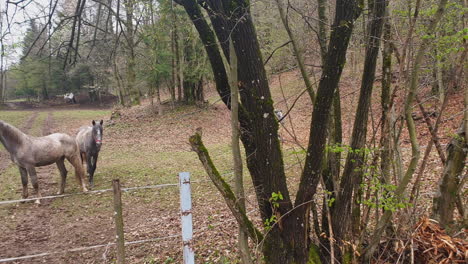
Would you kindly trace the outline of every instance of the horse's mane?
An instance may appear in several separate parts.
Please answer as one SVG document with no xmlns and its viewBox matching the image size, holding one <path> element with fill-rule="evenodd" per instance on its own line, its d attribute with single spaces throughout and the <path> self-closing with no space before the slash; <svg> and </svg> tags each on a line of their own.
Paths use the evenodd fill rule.
<svg viewBox="0 0 468 264">
<path fill-rule="evenodd" d="M 25 134 L 17 128 L 1 120 L 0 121 L 0 137 L 2 137 L 8 142 L 13 142 L 15 145 L 21 143 L 22 138 L 26 137 L 27 135 Z"/>
</svg>

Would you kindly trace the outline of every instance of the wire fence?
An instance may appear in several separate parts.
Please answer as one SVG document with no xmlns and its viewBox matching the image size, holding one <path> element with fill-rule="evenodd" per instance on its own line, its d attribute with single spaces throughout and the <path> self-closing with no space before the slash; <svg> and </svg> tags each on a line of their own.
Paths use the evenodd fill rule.
<svg viewBox="0 0 468 264">
<path fill-rule="evenodd" d="M 103 255 L 104 259 L 109 247 L 115 247 L 117 243 L 115 242 L 108 242 L 108 243 L 74 248 L 65 250 L 58 250 L 27 255 L 0 259 L 0 263 L 31 259 L 35 258 L 66 254 L 103 248 L 106 248 Z M 83 195 L 88 195 L 105 193 L 114 191 L 112 189 L 102 189 L 98 190 L 94 190 L 86 192 L 82 192 L 48 196 L 32 198 L 0 201 L 0 205 L 14 204 L 39 200 L 62 198 Z M 132 241 L 125 241 L 125 246 L 138 244 L 158 242 L 159 241 L 182 237 L 182 234 L 173 234 L 165 236 Z M 169 183 L 163 184 L 121 188 L 121 191 L 128 192 L 142 190 L 157 189 L 169 187 L 180 186 L 180 183 Z M 221 226 L 229 222 L 235 221 L 235 219 L 228 219 L 228 220 L 194 231 L 197 235 L 217 226 Z M 201 183 L 210 182 L 210 180 L 198 180 L 189 182 L 199 184 Z M 223 177 L 228 176 L 232 176 L 234 172 L 229 172 L 221 175 Z M 247 214 L 254 212 L 254 209 Z"/>
<path fill-rule="evenodd" d="M 73 196 L 82 195 L 98 194 L 99 193 L 111 192 L 114 190 L 112 189 L 102 189 L 100 190 L 93 190 L 86 192 L 82 192 L 66 194 L 56 195 L 47 196 L 32 198 L 21 199 L 0 201 L 0 205 L 19 203 L 31 201 L 43 200 L 48 199 L 53 199 Z M 148 189 L 154 189 L 167 187 L 172 186 L 178 186 L 178 184 L 161 184 L 159 185 L 140 186 L 136 187 L 122 188 L 121 190 L 125 192 L 137 190 Z M 196 183 L 195 181 L 192 183 Z"/>
<path fill-rule="evenodd" d="M 116 245 L 116 242 L 108 242 L 110 243 L 96 245 L 73 248 L 73 249 L 55 251 L 45 252 L 41 253 L 9 258 L 0 259 L 0 263 L 10 262 L 15 261 L 55 255 L 60 255 L 64 254 L 97 249 L 106 248 L 105 252 L 107 252 L 108 248 Z M 140 240 L 132 241 L 125 242 L 125 246 L 132 245 L 156 242 L 176 238 L 180 238 L 182 234 L 175 234 L 166 236 Z M 220 226 L 224 226 L 229 223 L 237 221 L 233 218 L 217 223 L 218 224 L 208 226 L 194 231 L 194 234 L 197 236 L 206 232 L 207 231 Z M 247 215 L 249 215 L 259 210 L 256 209 L 247 212 Z"/>
<path fill-rule="evenodd" d="M 111 246 L 115 246 L 117 244 L 114 242 L 109 242 L 109 243 L 97 245 L 81 247 L 66 250 L 56 251 L 44 252 L 42 253 L 15 257 L 0 259 L 0 263 L 10 262 L 19 260 L 23 260 L 54 255 L 71 253 L 90 250 L 97 249 L 105 247 L 107 248 Z M 125 242 L 125 246 L 152 242 L 155 242 L 172 238 L 177 238 L 182 236 L 179 234 L 176 234 L 167 236 L 141 240 Z"/>
<path fill-rule="evenodd" d="M 56 255 L 90 250 L 102 248 L 106 247 L 106 252 L 109 247 L 116 245 L 116 242 L 108 242 L 110 243 L 96 245 L 79 247 L 66 250 L 62 250 L 46 252 L 22 256 L 12 257 L 0 259 L 0 263 L 10 262 L 15 261 Z M 112 189 L 102 189 L 100 190 L 94 190 L 86 192 L 72 193 L 68 194 L 56 195 L 40 197 L 24 199 L 10 200 L 0 201 L 0 205 L 12 204 L 38 200 L 51 199 L 61 198 L 82 195 L 98 194 L 103 193 L 115 191 Z M 127 192 L 139 190 L 156 189 L 178 186 L 181 185 L 178 183 L 169 183 L 165 184 L 142 186 L 130 187 L 126 188 L 122 188 L 121 191 Z M 166 236 L 133 241 L 125 241 L 124 245 L 132 245 L 159 241 L 174 238 L 181 237 L 181 234 L 174 234 Z M 205 181 L 193 181 L 190 183 L 199 183 Z"/>
</svg>

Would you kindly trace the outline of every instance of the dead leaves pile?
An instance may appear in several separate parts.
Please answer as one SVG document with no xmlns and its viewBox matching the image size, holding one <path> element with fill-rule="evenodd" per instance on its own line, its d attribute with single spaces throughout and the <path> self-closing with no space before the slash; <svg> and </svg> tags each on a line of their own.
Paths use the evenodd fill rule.
<svg viewBox="0 0 468 264">
<path fill-rule="evenodd" d="M 442 228 L 433 220 L 431 220 L 426 217 L 422 219 L 417 225 L 417 230 L 413 237 L 413 239 L 415 246 L 415 258 L 424 263 L 432 264 L 459 263 L 465 263 L 468 259 L 468 242 L 465 240 L 448 236 Z"/>
</svg>

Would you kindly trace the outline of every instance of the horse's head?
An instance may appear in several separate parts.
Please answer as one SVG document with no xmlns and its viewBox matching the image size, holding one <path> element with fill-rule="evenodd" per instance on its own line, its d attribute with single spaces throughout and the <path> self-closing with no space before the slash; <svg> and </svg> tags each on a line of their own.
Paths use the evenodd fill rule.
<svg viewBox="0 0 468 264">
<path fill-rule="evenodd" d="M 93 119 L 92 124 L 92 135 L 94 142 L 95 140 L 96 145 L 100 147 L 102 143 L 103 129 L 102 124 L 103 126 L 103 120 L 99 120 L 101 121 L 98 123 L 96 123 Z"/>
</svg>

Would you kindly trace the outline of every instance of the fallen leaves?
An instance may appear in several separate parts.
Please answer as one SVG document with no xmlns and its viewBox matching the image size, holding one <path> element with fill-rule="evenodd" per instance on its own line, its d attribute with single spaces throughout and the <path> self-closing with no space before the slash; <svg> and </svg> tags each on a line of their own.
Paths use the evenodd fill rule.
<svg viewBox="0 0 468 264">
<path fill-rule="evenodd" d="M 452 237 L 446 234 L 444 230 L 440 227 L 436 221 L 423 217 L 417 225 L 418 227 L 413 237 L 415 248 L 415 258 L 422 263 L 434 264 L 459 263 L 465 263 L 468 259 L 468 243 L 466 240 Z"/>
</svg>

